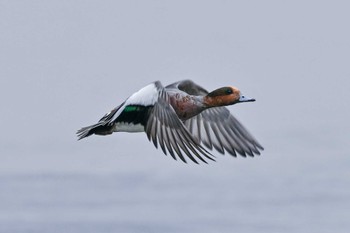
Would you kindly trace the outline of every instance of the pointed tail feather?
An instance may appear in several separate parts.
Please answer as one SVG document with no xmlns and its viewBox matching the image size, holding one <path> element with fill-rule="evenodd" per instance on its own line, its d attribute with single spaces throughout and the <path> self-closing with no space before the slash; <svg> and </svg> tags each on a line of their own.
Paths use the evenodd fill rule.
<svg viewBox="0 0 350 233">
<path fill-rule="evenodd" d="M 113 132 L 113 126 L 107 125 L 106 126 L 104 122 L 100 122 L 96 124 L 90 126 L 84 127 L 77 131 L 78 140 L 80 140 L 93 134 L 100 135 L 105 135 L 112 134 Z"/>
<path fill-rule="evenodd" d="M 98 123 L 85 127 L 84 127 L 77 131 L 78 140 L 80 140 L 93 134 L 100 135 L 108 135 L 113 133 L 113 129 L 114 125 L 113 121 L 115 120 L 113 117 L 117 112 L 123 105 L 125 103 L 123 103 L 106 114 L 100 119 Z"/>
</svg>

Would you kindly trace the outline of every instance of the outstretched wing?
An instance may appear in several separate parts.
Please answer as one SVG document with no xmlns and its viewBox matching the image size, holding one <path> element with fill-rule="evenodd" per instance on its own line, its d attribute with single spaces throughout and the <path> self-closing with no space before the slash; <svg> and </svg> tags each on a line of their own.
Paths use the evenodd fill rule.
<svg viewBox="0 0 350 233">
<path fill-rule="evenodd" d="M 243 156 L 249 155 L 253 157 L 256 153 L 258 156 L 263 148 L 257 141 L 234 116 L 230 112 L 226 107 L 215 107 L 206 110 L 194 117 L 183 122 L 189 131 L 196 139 L 204 144 L 207 148 L 212 149 L 214 148 L 221 153 L 224 154 L 225 150 L 232 155 L 236 156 L 236 151 Z M 208 91 L 190 80 L 182 80 L 184 81 L 177 82 L 170 85 L 166 88 L 177 88 L 191 95 L 204 96 L 208 94 Z"/>
<path fill-rule="evenodd" d="M 221 153 L 224 154 L 225 150 L 235 157 L 237 152 L 243 156 L 247 154 L 251 156 L 260 155 L 260 150 L 264 149 L 258 142 L 245 128 L 229 111 L 226 107 L 216 107 L 208 109 L 186 121 L 185 124 L 187 128 L 195 138 L 203 143 L 206 147 L 210 149 L 214 148 Z"/>
<path fill-rule="evenodd" d="M 159 81 L 155 83 L 158 90 L 159 95 L 157 100 L 154 105 L 153 109 L 150 112 L 149 118 L 146 125 L 145 130 L 149 140 L 153 142 L 156 148 L 158 148 L 158 142 L 164 153 L 167 154 L 167 150 L 176 161 L 175 152 L 183 162 L 186 162 L 183 153 L 189 157 L 193 162 L 198 163 L 195 158 L 196 157 L 206 163 L 204 157 L 214 161 L 213 156 L 202 147 L 198 141 L 193 138 L 193 137 L 184 125 L 179 119 L 174 110 L 170 104 L 169 97 L 165 90 L 161 85 Z"/>
</svg>

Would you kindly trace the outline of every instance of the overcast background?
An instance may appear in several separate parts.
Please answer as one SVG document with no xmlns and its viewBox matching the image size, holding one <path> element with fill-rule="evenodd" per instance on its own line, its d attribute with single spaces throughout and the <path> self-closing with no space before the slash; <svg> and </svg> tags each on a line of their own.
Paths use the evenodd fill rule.
<svg viewBox="0 0 350 233">
<path fill-rule="evenodd" d="M 350 160 L 349 156 L 350 82 L 350 4 L 346 1 L 89 1 L 0 1 L 0 120 L 0 232 L 245 232 L 249 233 L 258 232 L 350 232 Z M 230 106 L 230 110 L 266 148 L 261 156 L 253 158 L 222 156 L 216 152 L 217 161 L 208 165 L 184 164 L 165 156 L 148 141 L 146 135 L 121 133 L 106 137 L 91 137 L 78 142 L 74 133 L 81 127 L 92 124 L 134 92 L 153 81 L 159 80 L 165 85 L 188 77 L 209 90 L 228 85 L 237 86 L 245 95 L 256 98 L 257 102 Z"/>
</svg>

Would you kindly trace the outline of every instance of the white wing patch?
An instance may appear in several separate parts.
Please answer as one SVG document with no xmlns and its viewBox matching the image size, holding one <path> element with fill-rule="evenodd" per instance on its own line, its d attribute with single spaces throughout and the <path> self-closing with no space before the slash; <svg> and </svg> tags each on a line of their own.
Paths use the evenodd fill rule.
<svg viewBox="0 0 350 233">
<path fill-rule="evenodd" d="M 130 96 L 126 102 L 126 105 L 132 105 L 132 104 L 136 105 L 140 105 L 147 106 L 154 105 L 158 98 L 158 91 L 156 85 L 153 83 L 151 83 Z"/>
</svg>

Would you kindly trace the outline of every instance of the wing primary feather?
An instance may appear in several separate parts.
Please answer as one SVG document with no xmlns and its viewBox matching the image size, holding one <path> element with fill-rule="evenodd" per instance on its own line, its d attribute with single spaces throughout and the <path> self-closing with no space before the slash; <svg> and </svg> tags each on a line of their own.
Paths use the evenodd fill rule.
<svg viewBox="0 0 350 233">
<path fill-rule="evenodd" d="M 225 130 L 230 138 L 229 142 L 231 146 L 235 151 L 235 153 L 231 155 L 236 156 L 237 156 L 237 153 L 241 155 L 245 153 L 244 150 L 245 150 L 242 146 L 240 142 L 240 138 L 236 135 L 235 134 L 230 128 L 231 127 L 226 127 Z"/>
<path fill-rule="evenodd" d="M 245 156 L 245 152 L 246 153 L 250 156 L 254 157 L 254 154 L 252 150 L 252 146 L 254 149 L 254 144 L 249 140 L 246 138 L 249 137 L 245 134 L 248 134 L 241 131 L 243 130 L 239 130 L 239 127 L 235 127 L 241 124 L 236 120 L 234 119 L 231 120 L 235 123 L 232 127 L 230 127 L 231 130 L 236 136 L 238 143 L 243 150 L 242 156 Z"/>
<path fill-rule="evenodd" d="M 169 128 L 163 126 L 163 133 L 165 144 L 167 148 L 167 149 L 172 157 L 175 159 L 173 160 L 177 160 L 176 156 L 175 156 L 172 148 L 170 143 L 170 139 L 168 135 Z M 187 162 L 185 161 L 184 161 L 185 163 Z"/>
<path fill-rule="evenodd" d="M 171 129 L 168 129 L 166 132 L 166 138 L 167 136 L 166 145 L 167 146 L 169 153 L 170 151 L 171 156 L 176 160 L 177 160 L 176 157 L 175 153 L 174 152 L 171 141 L 169 134 L 171 133 Z M 186 161 L 183 157 L 182 159 L 179 155 L 179 157 L 182 161 L 186 163 Z"/>
<path fill-rule="evenodd" d="M 208 148 L 212 150 L 213 148 L 213 146 L 210 133 L 210 129 L 207 122 L 206 121 L 202 121 L 202 123 L 204 127 L 206 137 L 207 141 L 203 141 L 203 142 Z"/>
<path fill-rule="evenodd" d="M 236 120 L 237 128 L 238 130 L 244 137 L 245 138 L 251 143 L 255 146 L 262 150 L 264 149 L 255 138 L 252 136 L 251 135 L 244 127 L 240 122 Z"/>
<path fill-rule="evenodd" d="M 178 146 L 176 142 L 176 140 L 174 136 L 173 130 L 171 130 L 169 135 L 170 137 L 170 143 L 171 143 L 173 148 L 179 157 L 180 159 L 186 163 L 186 161 L 181 152 L 181 151 Z"/>
<path fill-rule="evenodd" d="M 205 163 L 207 163 L 201 156 L 197 151 L 198 150 L 200 151 L 198 147 L 197 149 L 197 146 L 192 144 L 193 142 L 193 140 L 191 144 L 191 139 L 187 138 L 184 141 L 187 146 L 187 148 L 189 148 L 196 157 Z M 202 151 L 201 153 L 204 155 L 204 154 Z"/>
<path fill-rule="evenodd" d="M 157 122 L 157 123 L 159 126 L 159 132 L 158 130 L 159 134 L 158 135 L 159 143 L 164 154 L 167 155 L 167 154 L 164 143 L 164 139 L 163 132 L 164 134 L 162 127 L 163 127 L 160 122 Z"/>
<path fill-rule="evenodd" d="M 202 137 L 201 132 L 202 134 L 201 130 L 201 126 L 200 128 L 202 120 L 201 119 L 201 114 L 198 114 L 196 118 L 193 120 L 198 122 L 196 122 L 197 124 L 197 137 L 199 141 L 200 141 L 200 140 Z"/>
<path fill-rule="evenodd" d="M 149 141 L 152 141 L 155 147 L 158 148 L 157 141 L 157 122 L 156 118 L 152 118 L 152 119 L 148 121 L 145 128 L 146 134 L 147 136 Z"/>
<path fill-rule="evenodd" d="M 150 122 L 153 122 L 151 126 L 150 125 L 151 129 L 151 134 L 153 143 L 156 148 L 158 148 L 157 139 L 157 124 L 156 119 L 154 119 Z"/>
<path fill-rule="evenodd" d="M 237 129 L 236 131 L 237 137 L 239 138 L 241 143 L 240 144 L 241 146 L 248 155 L 254 157 L 254 152 L 252 151 L 256 151 L 255 145 L 249 141 L 247 140 L 246 139 Z"/>
<path fill-rule="evenodd" d="M 209 153 L 209 152 L 205 150 L 202 146 L 195 141 L 193 139 L 189 133 L 185 131 L 186 134 L 185 135 L 186 138 L 185 143 L 190 145 L 189 147 L 195 154 L 199 159 L 203 160 L 199 154 L 198 154 L 196 150 L 197 150 L 203 155 L 209 159 L 216 161 L 211 157 L 209 155 L 213 156 Z M 195 147 L 194 149 L 192 146 L 193 144 Z"/>
<path fill-rule="evenodd" d="M 246 146 L 242 141 L 239 135 L 237 135 L 237 133 L 234 127 L 229 126 L 225 129 L 231 138 L 232 138 L 231 143 L 237 152 L 242 155 L 242 154 L 246 153 L 243 151 L 247 150 Z"/>
<path fill-rule="evenodd" d="M 183 139 L 180 134 L 176 129 L 175 132 L 174 130 L 177 140 L 177 142 L 181 149 L 194 163 L 198 164 L 198 162 L 194 159 L 184 143 L 186 140 L 187 139 Z"/>
<path fill-rule="evenodd" d="M 218 127 L 220 131 L 221 131 L 225 141 L 224 146 L 227 152 L 233 156 L 237 157 L 236 156 L 235 148 L 232 144 L 232 139 L 231 141 L 227 131 L 223 126 L 222 124 L 218 124 Z"/>
<path fill-rule="evenodd" d="M 229 126 L 228 131 L 236 143 L 236 150 L 241 156 L 246 157 L 246 152 L 249 151 L 249 147 L 245 141 L 245 140 L 241 138 L 241 136 L 235 127 L 230 127 Z"/>
<path fill-rule="evenodd" d="M 219 139 L 220 138 L 219 135 L 218 130 L 215 124 L 213 123 L 211 123 L 211 128 L 213 132 L 215 135 L 212 140 L 214 148 L 219 152 L 222 154 L 224 154 L 224 150 L 221 143 Z"/>
<path fill-rule="evenodd" d="M 167 143 L 166 135 L 166 130 L 168 126 L 169 126 L 167 121 L 164 119 L 167 119 L 165 113 L 165 111 L 162 111 L 162 110 L 158 105 L 156 109 L 157 111 L 157 115 L 160 117 L 158 118 L 163 120 L 162 121 L 161 123 L 158 119 L 158 123 L 160 127 L 160 142 L 162 147 L 165 151 L 165 148 L 164 143 Z M 176 156 L 174 159 L 176 160 Z"/>
<path fill-rule="evenodd" d="M 188 123 L 188 128 L 189 132 L 191 132 L 192 135 L 193 133 L 193 129 L 194 131 L 193 125 L 193 121 L 186 121 L 184 122 Z"/>
<path fill-rule="evenodd" d="M 199 154 L 196 150 L 197 149 L 193 148 L 192 144 L 186 141 L 184 141 L 187 147 L 188 148 L 192 151 L 193 155 L 194 153 L 196 157 L 202 161 L 202 162 L 207 163 Z M 191 156 L 192 158 L 190 159 L 194 160 L 195 159 Z M 189 154 L 191 154 L 190 152 Z"/>
</svg>

